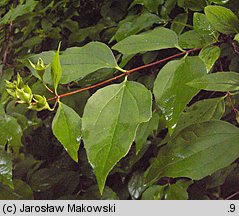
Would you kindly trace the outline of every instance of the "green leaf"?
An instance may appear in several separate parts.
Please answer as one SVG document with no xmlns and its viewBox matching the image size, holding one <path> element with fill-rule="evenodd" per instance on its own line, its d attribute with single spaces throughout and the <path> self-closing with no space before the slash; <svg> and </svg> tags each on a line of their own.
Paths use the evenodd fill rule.
<svg viewBox="0 0 239 216">
<path fill-rule="evenodd" d="M 8 5 L 8 0 L 2 0 L 0 3 L 0 7 L 2 7 L 6 5 L 7 3 Z"/>
<path fill-rule="evenodd" d="M 133 35 L 126 38 L 115 45 L 112 48 L 124 54 L 136 54 L 136 53 L 149 51 L 165 49 L 170 48 L 178 47 L 178 41 L 177 34 L 173 31 L 169 29 L 162 27 L 158 27 L 153 30 L 137 35 Z"/>
<path fill-rule="evenodd" d="M 13 75 L 14 71 L 13 69 L 8 69 L 4 71 L 6 72 L 1 75 L 3 76 L 0 76 L 0 93 L 1 95 L 5 92 L 3 91 L 6 91 L 6 84 L 5 86 L 6 81 L 4 80 L 8 80 L 9 81 Z M 2 65 L 0 65 L 0 73 L 2 73 Z"/>
<path fill-rule="evenodd" d="M 178 122 L 178 124 L 176 130 L 178 129 L 182 129 L 196 123 L 212 120 L 220 120 L 222 117 L 225 111 L 225 106 L 224 97 L 220 97 L 222 98 L 215 98 L 200 100 L 195 103 L 186 109 L 186 111 L 182 113 Z"/>
<path fill-rule="evenodd" d="M 200 34 L 213 34 L 215 31 L 214 27 L 213 27 L 207 19 L 207 18 L 204 14 L 200 13 L 194 13 L 193 20 L 193 26 L 195 31 Z"/>
<path fill-rule="evenodd" d="M 147 172 L 146 176 L 147 182 L 154 182 L 159 178 L 164 176 L 176 178 L 177 177 L 187 177 L 194 180 L 198 180 L 210 175 L 216 171 L 229 165 L 239 156 L 239 146 L 237 141 L 239 137 L 239 129 L 236 127 L 226 122 L 220 121 L 209 121 L 201 123 L 194 124 L 184 129 L 168 144 L 161 149 L 157 158 L 152 163 Z"/>
<path fill-rule="evenodd" d="M 164 144 L 168 142 L 173 138 L 183 129 L 193 124 L 198 123 L 199 123 L 211 120 L 220 120 L 222 117 L 225 111 L 225 106 L 224 97 L 220 97 L 222 98 L 216 98 L 201 100 L 198 101 L 189 107 L 186 108 L 185 112 L 182 113 L 178 121 L 177 127 L 176 128 L 172 136 L 171 137 L 167 136 L 162 142 L 161 144 Z"/>
<path fill-rule="evenodd" d="M 79 173 L 73 171 L 67 170 L 63 170 L 56 167 L 52 167 L 50 168 L 46 168 L 40 169 L 36 171 L 30 176 L 29 180 L 29 184 L 34 192 L 38 192 L 39 193 L 43 192 L 47 194 L 51 191 L 52 191 L 59 196 L 61 196 L 73 193 L 78 185 L 79 185 Z M 62 163 L 66 163 L 66 165 L 68 161 L 64 161 L 62 157 Z"/>
<path fill-rule="evenodd" d="M 195 78 L 203 76 L 207 72 L 204 64 L 199 57 L 187 57 L 181 60 L 175 60 L 170 62 L 163 67 L 156 78 L 153 91 L 158 105 L 162 111 L 165 117 L 167 126 L 171 135 L 176 126 L 179 118 L 182 112 L 190 101 L 199 91 L 186 85 L 190 80 L 194 80 Z M 197 70 L 194 69 L 197 68 Z"/>
<path fill-rule="evenodd" d="M 168 1 L 164 1 L 164 3 L 161 7 L 160 14 L 164 19 L 169 19 L 169 16 L 171 12 L 174 8 L 176 5 L 177 1 L 175 0 L 166 0 Z"/>
<path fill-rule="evenodd" d="M 200 51 L 199 56 L 204 62 L 207 68 L 208 73 L 212 68 L 215 63 L 219 58 L 221 53 L 221 49 L 217 46 L 207 46 L 209 47 L 205 47 Z"/>
<path fill-rule="evenodd" d="M 177 15 L 172 22 L 171 29 L 172 30 L 178 34 L 176 35 L 180 35 L 183 31 L 186 26 L 188 18 L 188 14 L 186 13 L 182 13 L 178 15 Z"/>
<path fill-rule="evenodd" d="M 239 112 L 237 112 L 236 115 L 236 120 L 238 124 L 239 122 Z"/>
<path fill-rule="evenodd" d="M 11 188 L 13 188 L 12 175 L 12 160 L 10 154 L 6 154 L 8 153 L 4 151 L 4 150 L 0 148 L 0 182 L 10 187 Z"/>
<path fill-rule="evenodd" d="M 101 194 L 103 191 L 106 179 L 106 177 L 118 161 L 127 154 L 134 139 L 138 125 L 143 122 L 147 122 L 151 117 L 152 96 L 149 90 L 148 90 L 140 83 L 124 81 L 123 83 L 111 85 L 97 91 L 88 101 L 85 108 L 82 121 L 83 129 L 83 138 L 89 161 L 95 172 Z"/>
<path fill-rule="evenodd" d="M 57 94 L 57 88 L 62 75 L 62 70 L 60 61 L 60 57 L 59 55 L 61 43 L 60 43 L 58 47 L 58 49 L 51 63 L 51 75 L 53 82 L 54 86 L 55 94 Z"/>
<path fill-rule="evenodd" d="M 146 141 L 149 135 L 155 130 L 157 130 L 159 123 L 159 117 L 158 113 L 154 112 L 153 113 L 152 118 L 147 122 L 141 123 L 138 128 L 137 131 L 135 140 L 136 144 L 136 154 L 138 154 L 142 148 Z"/>
<path fill-rule="evenodd" d="M 159 23 L 163 20 L 156 15 L 148 12 L 144 12 L 139 16 L 133 16 L 129 18 L 127 16 L 127 21 L 124 20 L 120 22 L 123 22 L 122 24 L 120 23 L 119 28 L 114 36 L 114 37 L 117 41 L 118 42 L 125 38 L 129 36 L 137 33 L 148 27 L 150 27 L 155 23 Z"/>
<path fill-rule="evenodd" d="M 237 182 L 238 182 L 237 180 L 239 177 L 239 166 L 237 165 L 231 173 L 227 176 L 226 181 L 225 181 L 223 186 L 225 187 L 225 192 L 226 192 L 224 196 L 223 197 L 225 198 L 232 195 L 233 194 L 239 190 L 239 186 Z"/>
<path fill-rule="evenodd" d="M 62 60 L 61 60 L 63 72 L 62 76 L 61 83 L 68 83 L 84 77 L 87 75 L 100 69 L 107 68 L 118 68 L 118 66 L 114 56 L 112 52 L 108 46 L 102 43 L 98 42 L 91 42 L 86 45 L 82 47 L 77 47 L 69 48 L 65 51 L 63 52 L 62 56 Z"/>
<path fill-rule="evenodd" d="M 210 176 L 209 176 L 205 179 L 207 182 L 207 188 L 209 189 L 213 188 L 218 187 L 224 184 L 225 181 L 228 176 L 237 166 L 237 164 L 235 163 L 233 164 L 232 164 L 224 168 L 217 171 Z"/>
<path fill-rule="evenodd" d="M 153 185 L 151 186 L 145 190 L 143 194 L 142 193 L 142 198 L 140 199 L 145 200 L 161 200 L 161 198 L 162 198 L 165 187 L 166 186 L 157 185 Z"/>
<path fill-rule="evenodd" d="M 141 174 L 136 172 L 136 173 L 133 174 L 128 183 L 128 189 L 130 196 L 131 194 L 132 199 L 139 199 L 143 191 L 146 189 L 147 185 L 144 184 L 144 176 Z"/>
<path fill-rule="evenodd" d="M 236 40 L 239 44 L 239 33 L 235 35 L 234 40 Z"/>
<path fill-rule="evenodd" d="M 228 54 L 232 56 L 231 57 L 227 56 L 229 57 L 231 61 L 229 67 L 229 71 L 239 72 L 239 58 L 238 56 L 234 56 L 233 51 L 232 53 L 230 49 L 231 54 Z M 225 55 L 225 49 L 224 48 L 223 52 L 224 50 L 223 55 Z M 231 49 L 231 47 L 229 47 L 230 45 L 226 48 Z"/>
<path fill-rule="evenodd" d="M 216 40 L 212 35 L 204 35 L 200 34 L 194 30 L 190 30 L 186 32 L 179 36 L 179 43 L 180 47 L 185 48 L 183 49 L 201 48 L 208 45 L 212 44 L 217 41 Z"/>
<path fill-rule="evenodd" d="M 31 0 L 27 0 L 25 4 L 20 4 L 15 8 L 11 8 L 4 16 L 1 20 L 0 23 L 0 25 L 3 25 L 8 24 L 15 20 L 19 17 L 25 14 L 32 12 L 35 8 L 38 3 L 38 1 Z"/>
<path fill-rule="evenodd" d="M 94 72 L 100 69 L 109 68 L 114 68 L 118 69 L 118 65 L 112 52 L 108 46 L 103 43 L 97 42 L 91 42 L 86 45 L 82 47 L 75 47 L 69 48 L 64 51 L 62 55 L 60 55 L 61 59 L 62 75 L 60 81 L 61 84 L 66 84 L 76 80 L 81 79 Z M 43 52 L 39 54 L 28 57 L 35 65 L 40 57 L 42 59 L 46 65 L 50 63 L 53 59 L 54 55 L 57 55 L 53 51 Z M 52 84 L 49 67 L 44 74 L 43 79 L 46 83 Z M 39 76 L 35 70 L 31 66 L 28 61 L 22 59 L 23 63 L 30 69 L 33 75 L 39 78 Z"/>
<path fill-rule="evenodd" d="M 164 197 L 165 200 L 188 200 L 188 194 L 187 190 L 189 186 L 190 185 L 194 182 L 193 181 L 182 179 L 180 180 L 179 180 L 174 184 L 169 185 L 166 189 L 166 191 Z"/>
<path fill-rule="evenodd" d="M 239 90 L 239 73 L 233 72 L 216 72 L 218 73 L 214 73 L 203 76 L 195 79 L 188 83 L 186 84 L 194 88 L 206 90 L 211 91 L 219 91 L 224 92 L 231 91 L 235 91 Z"/>
<path fill-rule="evenodd" d="M 60 102 L 59 105 L 57 112 L 53 120 L 52 125 L 52 129 L 53 133 L 61 143 L 72 158 L 73 160 L 77 162 L 78 160 L 78 150 L 80 145 L 81 135 L 81 127 L 82 125 L 80 116 L 71 108 L 64 104 Z"/>
<path fill-rule="evenodd" d="M 211 3 L 221 4 L 225 4 L 229 2 L 231 0 L 210 0 Z"/>
<path fill-rule="evenodd" d="M 155 0 L 151 1 L 145 0 L 134 0 L 131 4 L 129 8 L 130 10 L 133 6 L 138 5 L 142 5 L 148 9 L 150 11 L 156 13 L 158 13 L 158 9 L 159 5 L 163 4 L 164 2 L 164 0 Z"/>
<path fill-rule="evenodd" d="M 203 9 L 207 4 L 206 0 L 196 0 L 198 1 L 192 0 L 183 0 L 183 5 L 180 5 L 183 7 L 189 9 L 193 11 L 199 11 L 203 10 Z"/>
<path fill-rule="evenodd" d="M 33 194 L 31 189 L 30 186 L 23 181 L 19 179 L 15 179 L 13 183 L 14 185 L 14 189 L 8 187 L 0 184 L 0 192 L 1 190 L 0 196 L 0 200 L 32 200 L 33 198 Z"/>
<path fill-rule="evenodd" d="M 3 114 L 4 115 L 0 115 L 0 145 L 4 146 L 7 143 L 17 151 L 22 144 L 21 140 L 22 134 L 22 130 L 16 119 L 10 116 Z"/>
<path fill-rule="evenodd" d="M 227 34 L 235 34 L 239 32 L 239 22 L 238 18 L 231 10 L 221 6 L 208 6 L 204 8 L 206 16 L 206 17 L 216 30 L 222 33 Z"/>
</svg>

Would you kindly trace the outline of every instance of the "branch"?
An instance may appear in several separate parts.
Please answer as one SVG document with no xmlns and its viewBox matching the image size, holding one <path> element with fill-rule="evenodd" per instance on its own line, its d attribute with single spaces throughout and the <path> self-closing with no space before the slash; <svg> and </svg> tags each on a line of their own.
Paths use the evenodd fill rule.
<svg viewBox="0 0 239 216">
<path fill-rule="evenodd" d="M 7 63 L 7 57 L 9 49 L 10 40 L 12 28 L 12 21 L 9 25 L 8 32 L 6 38 L 6 47 L 3 58 L 3 62 L 2 62 L 5 66 Z"/>
<path fill-rule="evenodd" d="M 51 101 L 65 97 L 78 93 L 88 90 L 98 87 L 102 86 L 111 82 L 119 79 L 123 77 L 138 71 L 143 69 L 151 67 L 162 63 L 172 59 L 175 58 L 197 51 L 198 51 L 202 48 L 195 48 L 197 49 L 193 49 L 183 52 L 170 56 L 155 62 L 151 63 L 126 71 L 126 72 L 114 77 L 96 84 L 80 89 L 70 92 L 56 96 L 52 98 L 47 99 L 47 101 Z"/>
<path fill-rule="evenodd" d="M 225 199 L 225 200 L 229 200 L 239 194 L 239 191 L 235 192 L 235 193 L 231 195 L 226 198 Z"/>
<path fill-rule="evenodd" d="M 7 63 L 7 57 L 9 52 L 10 42 L 11 35 L 12 29 L 12 21 L 9 25 L 8 32 L 6 36 L 6 47 L 3 55 L 2 64 L 5 66 L 9 65 Z M 2 69 L 2 74 L 3 76 L 4 72 Z"/>
<path fill-rule="evenodd" d="M 231 97 L 231 93 L 229 92 L 227 92 L 227 96 L 231 105 L 232 108 L 235 114 L 236 116 L 238 112 L 238 111 L 235 107 Z"/>
</svg>

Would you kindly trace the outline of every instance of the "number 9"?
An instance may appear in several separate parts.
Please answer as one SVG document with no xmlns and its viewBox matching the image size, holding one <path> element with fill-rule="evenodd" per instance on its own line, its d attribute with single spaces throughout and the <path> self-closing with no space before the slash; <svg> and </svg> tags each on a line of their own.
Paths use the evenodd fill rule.
<svg viewBox="0 0 239 216">
<path fill-rule="evenodd" d="M 235 212 L 235 204 L 230 204 L 230 212 Z"/>
</svg>

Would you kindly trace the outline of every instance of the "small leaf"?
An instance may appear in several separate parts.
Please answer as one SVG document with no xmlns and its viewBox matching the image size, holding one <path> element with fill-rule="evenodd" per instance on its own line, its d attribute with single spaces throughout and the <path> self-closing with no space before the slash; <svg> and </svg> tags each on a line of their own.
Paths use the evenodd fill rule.
<svg viewBox="0 0 239 216">
<path fill-rule="evenodd" d="M 10 187 L 11 188 L 13 188 L 12 175 L 12 160 L 10 154 L 7 154 L 1 147 L 0 149 L 0 182 Z"/>
<path fill-rule="evenodd" d="M 193 11 L 199 11 L 203 10 L 203 9 L 207 4 L 206 0 L 196 0 L 198 1 L 192 0 L 183 0 L 181 4 L 183 4 L 182 7 L 189 9 Z M 180 2 L 179 0 L 177 1 Z"/>
<path fill-rule="evenodd" d="M 224 92 L 231 91 L 235 91 L 239 90 L 239 73 L 233 72 L 216 72 L 218 73 L 214 73 L 203 76 L 199 78 L 197 78 L 186 84 L 194 88 L 206 90 L 211 91 L 219 91 Z"/>
<path fill-rule="evenodd" d="M 199 57 L 188 57 L 184 59 L 172 61 L 165 65 L 161 70 L 156 78 L 153 91 L 158 105 L 162 111 L 165 117 L 168 128 L 171 135 L 176 126 L 179 118 L 182 112 L 193 97 L 195 95 L 198 93 L 198 90 L 193 88 L 189 88 L 186 84 L 189 80 L 193 80 L 194 78 L 203 76 L 207 72 L 204 64 Z M 194 69 L 197 68 L 197 70 Z"/>
<path fill-rule="evenodd" d="M 2 74 L 2 76 L 0 76 L 0 93 L 2 96 L 5 91 L 7 86 L 6 87 L 6 83 L 9 79 L 10 81 L 12 77 L 14 72 L 14 69 L 9 69 L 5 70 L 5 73 L 3 73 L 2 72 L 3 67 L 4 66 L 0 64 L 0 73 L 2 73 Z M 12 89 L 15 89 L 15 84 L 11 83 L 14 85 L 10 85 L 14 88 Z"/>
<path fill-rule="evenodd" d="M 157 185 L 152 185 L 143 192 L 142 197 L 141 199 L 144 200 L 161 200 L 162 197 L 164 192 L 165 186 Z"/>
<path fill-rule="evenodd" d="M 27 184 L 23 181 L 19 179 L 16 179 L 13 181 L 14 189 L 0 184 L 0 192 L 1 190 L 0 196 L 0 200 L 32 200 L 33 198 L 33 193 L 29 185 Z"/>
<path fill-rule="evenodd" d="M 210 0 L 211 3 L 221 4 L 225 4 L 229 2 L 231 0 Z"/>
<path fill-rule="evenodd" d="M 44 169 L 35 170 L 35 172 L 33 172 L 29 178 L 29 184 L 34 192 L 43 192 L 50 191 L 52 187 L 53 187 L 58 184 L 62 177 L 62 174 L 65 172 L 62 172 L 62 170 L 54 168 L 42 168 Z"/>
<path fill-rule="evenodd" d="M 147 12 L 145 12 L 138 16 L 134 16 L 128 17 L 120 22 L 119 27 L 114 37 L 117 41 L 118 42 L 125 38 L 129 36 L 137 33 L 148 27 L 151 27 L 154 23 L 158 23 L 162 22 L 162 19 L 158 16 L 154 14 Z"/>
<path fill-rule="evenodd" d="M 52 61 L 51 66 L 51 74 L 54 86 L 55 94 L 57 94 L 57 88 L 62 75 L 62 70 L 60 61 L 60 57 L 59 55 L 61 43 L 60 43 L 58 47 L 58 49 Z"/>
<path fill-rule="evenodd" d="M 52 129 L 53 133 L 61 143 L 72 158 L 73 160 L 77 162 L 78 160 L 78 150 L 80 145 L 81 133 L 81 119 L 79 115 L 71 108 L 64 104 L 60 102 L 59 105 L 57 112 L 53 120 L 52 125 Z"/>
<path fill-rule="evenodd" d="M 16 119 L 8 115 L 5 114 L 1 115 L 0 116 L 0 145 L 5 146 L 7 143 L 17 151 L 22 144 L 21 141 L 22 134 L 22 130 Z"/>
<path fill-rule="evenodd" d="M 187 189 L 193 182 L 193 181 L 182 179 L 183 180 L 179 180 L 174 184 L 169 185 L 166 189 L 164 197 L 165 200 L 188 200 L 188 194 Z"/>
<path fill-rule="evenodd" d="M 207 188 L 209 189 L 213 188 L 218 187 L 224 184 L 225 181 L 228 176 L 237 166 L 237 164 L 236 163 L 232 164 L 224 168 L 217 171 L 211 175 L 204 179 L 207 181 Z"/>
<path fill-rule="evenodd" d="M 236 120 L 238 124 L 239 122 L 239 112 L 237 112 L 236 116 Z"/>
<path fill-rule="evenodd" d="M 164 2 L 164 0 L 155 0 L 151 1 L 145 0 L 134 0 L 131 4 L 129 8 L 130 9 L 134 6 L 138 4 L 141 5 L 142 5 L 150 11 L 156 13 L 158 13 L 158 9 L 159 5 L 163 4 Z"/>
<path fill-rule="evenodd" d="M 169 143 L 161 149 L 157 158 L 152 163 L 147 172 L 146 176 L 147 182 L 154 182 L 161 177 L 165 176 L 174 178 L 181 177 L 187 177 L 194 180 L 198 180 L 210 175 L 216 171 L 225 167 L 232 163 L 239 156 L 239 147 L 238 143 L 239 135 L 239 129 L 233 125 L 222 121 L 209 121 L 201 123 L 194 124 L 184 129 Z"/>
<path fill-rule="evenodd" d="M 213 5 L 215 6 L 208 6 L 204 8 L 206 16 L 209 21 L 217 31 L 218 31 L 225 34 L 235 34 L 239 32 L 239 22 L 238 18 L 231 10 L 221 6 L 217 6 Z"/>
<path fill-rule="evenodd" d="M 128 190 L 133 200 L 134 199 L 139 199 L 143 191 L 146 189 L 147 185 L 144 184 L 144 176 L 142 174 L 138 173 L 134 173 L 130 179 L 128 183 Z"/>
<path fill-rule="evenodd" d="M 82 121 L 83 127 L 83 138 L 89 161 L 95 172 L 101 194 L 103 191 L 106 179 L 106 177 L 118 161 L 127 154 L 134 139 L 138 125 L 143 122 L 147 122 L 151 117 L 152 96 L 149 90 L 148 90 L 140 83 L 124 81 L 123 83 L 111 85 L 97 91 L 88 101 L 85 107 Z"/>
<path fill-rule="evenodd" d="M 239 33 L 235 35 L 234 40 L 236 40 L 239 44 Z"/>
<path fill-rule="evenodd" d="M 186 108 L 185 112 L 182 113 L 178 121 L 177 127 L 176 128 L 172 136 L 171 137 L 167 136 L 162 142 L 162 144 L 164 144 L 168 142 L 172 139 L 183 129 L 193 124 L 199 123 L 212 120 L 220 120 L 222 117 L 225 111 L 225 106 L 224 97 L 220 97 L 222 98 L 216 98 L 200 100 L 195 103 L 189 107 Z"/>
<path fill-rule="evenodd" d="M 38 1 L 31 0 L 27 0 L 25 4 L 19 4 L 16 8 L 12 8 L 5 14 L 3 18 L 1 18 L 0 25 L 0 26 L 3 25 L 11 23 L 13 21 L 19 17 L 24 15 L 25 14 L 32 12 L 35 8 L 38 3 Z"/>
<path fill-rule="evenodd" d="M 200 34 L 210 34 L 210 35 L 214 33 L 215 31 L 214 27 L 213 27 L 207 19 L 207 18 L 204 14 L 200 13 L 194 13 L 193 20 L 193 26 L 195 31 Z"/>
<path fill-rule="evenodd" d="M 133 35 L 126 38 L 115 45 L 112 48 L 122 53 L 123 54 L 136 54 L 136 53 L 163 49 L 172 48 L 178 47 L 178 41 L 177 34 L 173 31 L 169 29 L 162 27 L 158 27 L 153 30 L 137 35 Z"/>
<path fill-rule="evenodd" d="M 215 98 L 200 100 L 195 103 L 186 109 L 186 111 L 182 113 L 178 122 L 178 124 L 176 130 L 180 128 L 181 129 L 182 129 L 189 126 L 189 125 L 201 122 L 212 120 L 220 120 L 222 117 L 225 111 L 225 106 L 224 97 L 220 97 L 222 98 Z"/>
<path fill-rule="evenodd" d="M 221 49 L 217 46 L 209 46 L 204 48 L 200 51 L 199 56 L 204 62 L 207 68 L 208 73 L 212 68 L 214 64 L 218 59 L 219 58 L 221 53 Z"/>
<path fill-rule="evenodd" d="M 186 26 L 186 25 L 188 18 L 188 14 L 186 13 L 182 13 L 178 15 L 177 15 L 172 22 L 171 29 L 172 30 L 178 34 L 176 35 L 180 35 L 183 31 Z"/>
</svg>

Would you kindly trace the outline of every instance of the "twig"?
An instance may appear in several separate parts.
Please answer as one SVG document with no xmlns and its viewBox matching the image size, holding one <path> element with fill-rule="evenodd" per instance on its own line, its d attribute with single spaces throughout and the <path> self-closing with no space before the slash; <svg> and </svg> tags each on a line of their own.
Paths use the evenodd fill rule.
<svg viewBox="0 0 239 216">
<path fill-rule="evenodd" d="M 235 114 L 237 115 L 238 111 L 235 107 L 232 100 L 231 95 L 230 91 L 229 93 L 228 91 L 227 96 L 228 98 L 232 108 Z"/>
<path fill-rule="evenodd" d="M 239 194 L 239 191 L 235 192 L 235 193 L 231 195 L 224 199 L 227 200 L 228 200 L 234 197 Z"/>
<path fill-rule="evenodd" d="M 43 82 L 44 87 L 51 93 L 54 94 L 54 91 L 52 90 Z"/>
<path fill-rule="evenodd" d="M 3 56 L 2 63 L 4 66 L 8 66 L 7 62 L 8 52 L 9 54 L 10 41 L 12 29 L 12 22 L 10 22 L 7 35 L 6 36 L 6 46 Z M 2 69 L 2 74 L 3 76 L 4 72 Z"/>
</svg>

